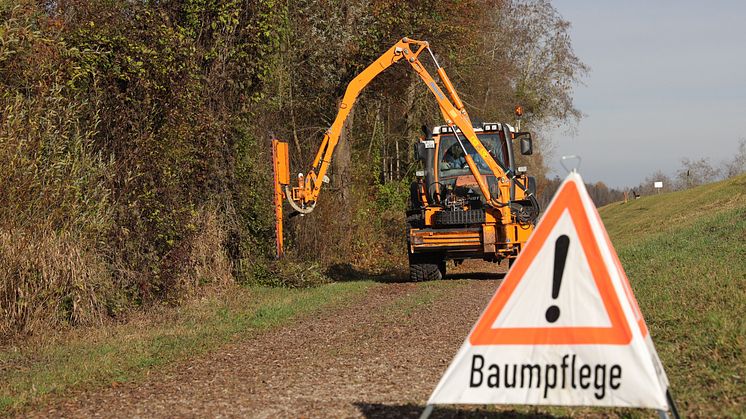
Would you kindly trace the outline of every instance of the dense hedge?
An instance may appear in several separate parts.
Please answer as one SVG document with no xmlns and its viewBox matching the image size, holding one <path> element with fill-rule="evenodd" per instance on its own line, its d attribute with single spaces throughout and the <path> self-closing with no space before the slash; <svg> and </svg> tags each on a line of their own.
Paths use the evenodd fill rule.
<svg viewBox="0 0 746 419">
<path fill-rule="evenodd" d="M 571 85 L 586 69 L 571 52 L 566 25 L 546 1 L 501 2 L 470 0 L 396 2 L 389 0 L 281 1 L 277 0 L 132 2 L 119 0 L 42 2 L 18 0 L 0 4 L 0 333 L 30 332 L 49 325 L 92 323 L 154 301 L 177 302 L 203 285 L 263 280 L 295 269 L 272 267 L 273 215 L 270 205 L 269 139 L 272 133 L 292 141 L 293 167 L 303 171 L 336 110 L 334 106 L 348 80 L 401 36 L 410 35 L 431 41 L 477 118 L 506 119 L 514 103 L 522 102 L 530 114 L 526 122 L 536 124 L 578 117 L 571 100 Z M 401 253 L 396 239 L 407 179 L 411 177 L 410 146 L 421 122 L 437 123 L 439 114 L 427 91 L 406 70 L 394 69 L 377 80 L 359 100 L 334 166 L 333 185 L 314 215 L 289 228 L 297 259 L 311 259 L 327 263 L 343 261 L 380 269 L 380 258 L 395 260 Z M 531 162 L 540 173 L 543 167 L 540 156 Z"/>
</svg>

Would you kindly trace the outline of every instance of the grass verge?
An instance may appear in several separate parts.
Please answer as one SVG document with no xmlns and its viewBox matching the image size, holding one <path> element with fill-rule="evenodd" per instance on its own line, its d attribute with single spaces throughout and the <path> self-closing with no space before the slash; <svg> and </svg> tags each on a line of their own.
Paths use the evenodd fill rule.
<svg viewBox="0 0 746 419">
<path fill-rule="evenodd" d="M 258 331 L 282 324 L 294 317 L 342 304 L 374 286 L 373 282 L 360 281 L 331 284 L 313 288 L 295 289 L 268 287 L 245 287 L 194 302 L 179 308 L 152 310 L 149 316 L 111 327 L 77 331 L 27 342 L 19 346 L 12 346 L 0 348 L 0 414 L 14 413 L 56 394 L 71 390 L 130 381 L 141 377 L 153 367 L 184 359 L 212 350 L 226 343 L 244 338 Z"/>
<path fill-rule="evenodd" d="M 619 253 L 649 327 L 680 407 L 688 416 L 711 417 L 717 416 L 736 417 L 745 415 L 746 397 L 746 321 L 743 315 L 746 311 L 746 206 L 700 219 L 688 227 L 620 247 Z"/>
<path fill-rule="evenodd" d="M 726 180 L 682 191 L 644 197 L 624 203 L 620 202 L 611 204 L 600 209 L 605 225 L 616 247 L 630 244 L 634 242 L 657 237 L 659 233 L 675 232 L 680 229 L 700 222 L 702 218 L 730 210 L 746 207 L 746 174 Z"/>
<path fill-rule="evenodd" d="M 710 417 L 743 417 L 746 411 L 746 322 L 743 315 L 746 311 L 746 176 L 742 176 L 684 191 L 647 197 L 624 204 L 618 203 L 602 208 L 600 212 L 630 280 L 665 368 L 680 409 L 687 416 Z"/>
<path fill-rule="evenodd" d="M 671 384 L 671 389 L 683 417 L 746 417 L 746 267 L 746 175 L 685 191 L 646 197 L 625 204 L 614 203 L 599 210 L 628 276 Z M 508 408 L 492 408 L 505 413 L 578 417 L 607 417 L 611 414 L 626 418 L 653 417 L 655 412 L 639 409 L 615 409 L 512 406 Z"/>
</svg>

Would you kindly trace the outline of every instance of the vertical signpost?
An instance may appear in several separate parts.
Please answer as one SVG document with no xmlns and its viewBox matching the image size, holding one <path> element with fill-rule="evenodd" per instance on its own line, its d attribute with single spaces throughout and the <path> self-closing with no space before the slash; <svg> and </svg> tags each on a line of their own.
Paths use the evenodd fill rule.
<svg viewBox="0 0 746 419">
<path fill-rule="evenodd" d="M 656 193 L 659 193 L 660 191 L 663 187 L 663 182 L 661 181 L 655 181 L 654 184 L 654 188 L 656 189 Z"/>
</svg>

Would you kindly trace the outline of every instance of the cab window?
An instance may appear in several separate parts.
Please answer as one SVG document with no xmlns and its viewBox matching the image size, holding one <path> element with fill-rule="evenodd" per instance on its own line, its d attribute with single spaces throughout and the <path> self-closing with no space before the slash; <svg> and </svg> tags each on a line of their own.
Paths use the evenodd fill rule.
<svg viewBox="0 0 746 419">
<path fill-rule="evenodd" d="M 464 150 L 453 135 L 447 135 L 441 137 L 439 148 L 439 178 L 470 175 L 471 173 L 465 159 Z M 498 132 L 493 134 L 478 134 L 478 137 L 484 146 L 496 160 L 498 164 L 504 169 L 505 167 L 503 154 L 503 150 Z M 486 163 L 476 152 L 473 146 L 461 135 L 462 142 L 468 154 L 471 155 L 481 174 L 490 175 L 491 173 Z"/>
</svg>

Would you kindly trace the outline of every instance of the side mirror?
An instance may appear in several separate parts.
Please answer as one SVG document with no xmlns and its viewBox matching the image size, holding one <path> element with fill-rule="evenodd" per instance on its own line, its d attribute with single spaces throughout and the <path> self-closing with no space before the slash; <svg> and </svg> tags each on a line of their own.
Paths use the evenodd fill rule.
<svg viewBox="0 0 746 419">
<path fill-rule="evenodd" d="M 413 150 L 415 159 L 424 162 L 428 159 L 428 153 L 427 149 L 435 149 L 435 141 L 431 139 L 426 139 L 423 141 L 419 141 L 413 144 Z"/>
<path fill-rule="evenodd" d="M 417 141 L 419 142 L 414 143 L 413 148 L 414 157 L 416 160 L 423 161 L 425 157 L 425 146 L 423 142 Z"/>
<path fill-rule="evenodd" d="M 429 126 L 425 124 L 424 123 L 421 127 L 421 129 L 424 135 L 425 139 L 430 140 L 434 139 L 433 138 L 433 133 Z"/>
<path fill-rule="evenodd" d="M 533 153 L 531 133 L 521 133 L 520 138 L 520 147 L 522 155 L 532 155 Z"/>
</svg>

